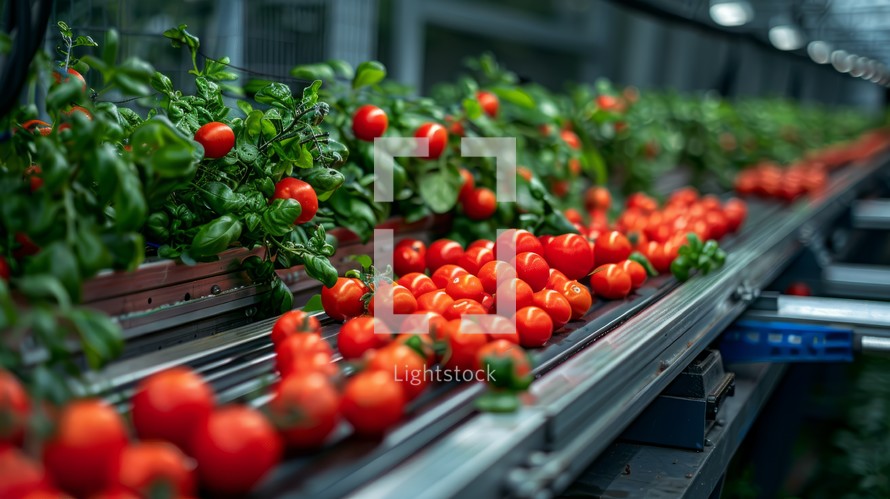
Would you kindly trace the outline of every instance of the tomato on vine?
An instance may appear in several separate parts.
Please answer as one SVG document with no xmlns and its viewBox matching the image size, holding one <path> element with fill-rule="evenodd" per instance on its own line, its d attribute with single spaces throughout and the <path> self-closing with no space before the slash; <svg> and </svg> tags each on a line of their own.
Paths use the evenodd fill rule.
<svg viewBox="0 0 890 499">
<path fill-rule="evenodd" d="M 472 190 L 462 201 L 463 210 L 467 217 L 473 220 L 484 220 L 492 217 L 497 209 L 497 204 L 495 192 L 487 188 L 481 187 Z"/>
<path fill-rule="evenodd" d="M 373 105 L 368 104 L 362 106 L 357 109 L 353 116 L 352 129 L 356 137 L 361 140 L 366 141 L 373 142 L 375 138 L 383 136 L 388 126 L 388 117 L 385 111 L 378 107 Z"/>
<path fill-rule="evenodd" d="M 341 321 L 364 314 L 365 309 L 365 305 L 362 299 L 364 295 L 370 291 L 363 281 L 357 278 L 340 277 L 332 287 L 322 287 L 321 294 L 321 299 L 323 308 L 326 314 L 334 320 Z"/>
<path fill-rule="evenodd" d="M 497 116 L 499 108 L 499 100 L 497 96 L 491 92 L 482 90 L 476 93 L 477 99 L 484 113 L 490 117 L 494 118 Z"/>
<path fill-rule="evenodd" d="M 308 222 L 314 217 L 318 210 L 318 199 L 314 188 L 306 182 L 292 177 L 285 177 L 275 184 L 275 190 L 272 199 L 292 199 L 297 201 L 301 207 L 301 212 L 298 218 L 294 222 L 295 225 L 304 224 Z"/>
<path fill-rule="evenodd" d="M 231 151 L 235 144 L 235 136 L 233 131 L 229 125 L 219 122 L 210 122 L 200 127 L 195 133 L 194 139 L 204 147 L 205 158 L 216 159 L 224 157 Z"/>
<path fill-rule="evenodd" d="M 437 123 L 428 122 L 421 125 L 415 132 L 414 137 L 428 139 L 428 144 L 427 155 L 422 157 L 425 159 L 436 159 L 440 157 L 444 151 L 447 144 L 448 133 L 444 127 Z"/>
</svg>

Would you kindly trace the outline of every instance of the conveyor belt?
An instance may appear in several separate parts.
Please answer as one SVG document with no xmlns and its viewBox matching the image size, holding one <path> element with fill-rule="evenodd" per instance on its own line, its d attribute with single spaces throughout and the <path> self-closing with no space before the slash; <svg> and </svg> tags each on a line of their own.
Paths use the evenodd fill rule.
<svg viewBox="0 0 890 499">
<path fill-rule="evenodd" d="M 539 398 L 514 415 L 498 416 L 476 413 L 471 402 L 485 389 L 477 384 L 435 386 L 410 405 L 405 421 L 381 442 L 352 440 L 345 423 L 328 447 L 315 454 L 289 457 L 256 494 L 262 497 L 292 495 L 341 496 L 357 490 L 394 496 L 446 495 L 469 490 L 487 495 L 502 495 L 501 479 L 509 469 L 524 463 L 532 452 L 560 450 L 575 440 L 584 428 L 596 442 L 584 450 L 592 458 L 648 403 L 685 363 L 686 359 L 703 349 L 717 331 L 745 308 L 745 302 L 728 300 L 738 286 L 747 281 L 754 288 L 767 282 L 800 249 L 795 236 L 807 223 L 824 223 L 844 204 L 840 200 L 877 169 L 874 165 L 850 170 L 850 179 L 835 179 L 830 196 L 814 202 L 800 202 L 790 211 L 775 203 L 754 201 L 749 204 L 749 218 L 742 233 L 725 243 L 731 255 L 725 271 L 681 285 L 668 276 L 650 279 L 640 291 L 626 300 L 600 302 L 580 321 L 572 322 L 544 348 L 534 353 L 537 377 L 550 372 L 533 386 L 532 393 Z M 117 363 L 91 379 L 114 401 L 126 400 L 137 380 L 173 365 L 190 365 L 209 379 L 222 402 L 247 399 L 274 380 L 274 355 L 268 338 L 273 320 L 265 320 Z M 323 331 L 333 344 L 338 326 L 327 321 Z M 256 398 L 251 403 L 262 404 L 266 399 Z M 582 459 L 573 469 L 588 463 Z"/>
</svg>

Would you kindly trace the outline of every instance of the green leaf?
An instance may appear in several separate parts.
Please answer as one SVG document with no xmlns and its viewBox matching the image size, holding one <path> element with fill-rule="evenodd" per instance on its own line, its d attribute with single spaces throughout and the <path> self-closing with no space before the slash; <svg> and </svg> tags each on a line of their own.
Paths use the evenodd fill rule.
<svg viewBox="0 0 890 499">
<path fill-rule="evenodd" d="M 335 79 L 335 73 L 331 66 L 321 63 L 314 64 L 300 65 L 291 69 L 290 74 L 295 78 L 308 81 L 321 80 L 331 81 Z"/>
<path fill-rule="evenodd" d="M 152 76 L 150 82 L 151 87 L 160 92 L 166 95 L 170 95 L 174 93 L 174 90 L 172 82 L 169 77 L 159 72 L 155 72 Z"/>
<path fill-rule="evenodd" d="M 314 294 L 302 308 L 303 311 L 309 313 L 314 312 L 318 312 L 323 311 L 323 308 L 320 294 Z"/>
<path fill-rule="evenodd" d="M 373 259 L 368 255 L 361 254 L 359 255 L 354 255 L 350 256 L 350 260 L 357 262 L 362 268 L 366 269 L 370 269 L 373 265 Z"/>
<path fill-rule="evenodd" d="M 503 391 L 491 389 L 476 399 L 475 404 L 478 409 L 484 412 L 505 413 L 515 412 L 519 409 L 520 405 L 518 396 L 514 393 L 510 391 Z"/>
<path fill-rule="evenodd" d="M 303 89 L 301 105 L 306 108 L 315 105 L 318 100 L 318 92 L 322 85 L 322 80 L 315 80 L 308 86 Z"/>
<path fill-rule="evenodd" d="M 264 304 L 273 315 L 278 315 L 287 312 L 293 308 L 293 294 L 284 282 L 276 275 L 272 283 L 272 292 L 269 300 Z"/>
<path fill-rule="evenodd" d="M 237 107 L 247 116 L 248 116 L 253 112 L 253 108 L 250 104 L 249 102 L 242 100 L 238 100 L 236 103 Z"/>
<path fill-rule="evenodd" d="M 106 315 L 100 312 L 84 308 L 79 308 L 71 311 L 68 316 L 80 336 L 83 349 L 88 365 L 95 370 L 99 369 L 122 353 L 124 344 L 122 332 L 118 324 Z"/>
<path fill-rule="evenodd" d="M 384 65 L 377 61 L 367 61 L 361 63 L 357 68 L 352 83 L 352 88 L 356 89 L 375 84 L 381 81 L 385 78 L 387 73 Z"/>
<path fill-rule="evenodd" d="M 63 286 L 68 295 L 74 301 L 80 301 L 82 280 L 77 260 L 71 249 L 64 242 L 58 241 L 50 244 L 43 248 L 38 254 L 31 257 L 25 262 L 25 275 L 33 276 L 44 274 L 54 276 Z"/>
<path fill-rule="evenodd" d="M 71 300 L 65 288 L 59 278 L 52 275 L 44 274 L 28 275 L 14 280 L 15 287 L 25 296 L 35 298 L 52 298 L 63 310 L 71 307 Z"/>
<path fill-rule="evenodd" d="M 76 254 L 80 265 L 82 275 L 87 276 L 95 275 L 98 271 L 110 268 L 113 262 L 111 255 L 94 228 L 82 223 L 78 229 L 77 234 L 77 244 L 75 247 Z"/>
<path fill-rule="evenodd" d="M 477 99 L 471 98 L 465 98 L 462 103 L 464 111 L 469 119 L 474 120 L 482 116 L 483 110 Z"/>
<path fill-rule="evenodd" d="M 269 105 L 277 108 L 289 110 L 293 109 L 294 105 L 294 100 L 289 88 L 285 85 L 281 83 L 271 83 L 255 94 L 255 100 L 260 103 Z"/>
<path fill-rule="evenodd" d="M 340 78 L 347 79 L 352 79 L 354 75 L 354 70 L 351 65 L 347 62 L 343 60 L 337 59 L 332 59 L 325 62 L 333 70 L 335 75 Z"/>
<path fill-rule="evenodd" d="M 338 278 L 338 273 L 336 269 L 326 257 L 313 254 L 307 254 L 303 256 L 304 265 L 307 275 L 321 282 L 328 287 L 332 287 L 336 282 Z"/>
<path fill-rule="evenodd" d="M 426 174 L 418 180 L 418 189 L 421 197 L 434 213 L 445 213 L 449 211 L 456 205 L 457 199 L 461 184 L 460 178 L 450 174 L 445 171 L 437 171 Z"/>
<path fill-rule="evenodd" d="M 163 116 L 156 116 L 146 121 L 134 130 L 131 140 L 134 154 L 138 163 L 150 167 L 151 171 L 163 177 L 174 178 L 191 178 L 196 171 L 198 161 L 196 143 L 190 139 L 186 137 Z"/>
<path fill-rule="evenodd" d="M 535 101 L 533 97 L 523 89 L 514 87 L 495 87 L 492 90 L 501 100 L 512 103 L 521 107 L 531 109 L 535 108 Z"/>
<path fill-rule="evenodd" d="M 311 153 L 306 145 L 302 145 L 298 150 L 300 155 L 295 158 L 295 164 L 298 168 L 303 169 L 313 168 L 314 161 Z"/>
<path fill-rule="evenodd" d="M 282 236 L 293 230 L 294 223 L 301 213 L 302 209 L 299 202 L 293 199 L 276 199 L 262 212 L 262 226 L 269 235 L 276 236 Z"/>
<path fill-rule="evenodd" d="M 203 186 L 200 195 L 210 209 L 211 208 L 217 215 L 222 215 L 235 213 L 242 209 L 246 203 L 246 199 L 242 194 L 233 192 L 229 186 L 221 182 L 209 182 Z"/>
<path fill-rule="evenodd" d="M 113 66 L 117 60 L 119 44 L 119 33 L 113 28 L 106 31 L 103 45 L 102 58 L 105 63 L 109 66 Z"/>
<path fill-rule="evenodd" d="M 227 249 L 231 243 L 237 240 L 241 233 L 242 227 L 240 222 L 232 216 L 228 215 L 223 215 L 202 226 L 195 236 L 189 249 L 189 253 L 192 257 L 199 258 L 204 258 L 217 255 Z"/>
</svg>

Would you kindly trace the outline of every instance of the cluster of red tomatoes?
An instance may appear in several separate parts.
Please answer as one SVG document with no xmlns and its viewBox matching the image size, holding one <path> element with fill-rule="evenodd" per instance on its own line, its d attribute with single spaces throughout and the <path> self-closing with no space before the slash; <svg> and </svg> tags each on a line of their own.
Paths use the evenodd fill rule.
<svg viewBox="0 0 890 499">
<path fill-rule="evenodd" d="M 784 168 L 777 164 L 767 162 L 742 171 L 735 178 L 735 190 L 742 196 L 759 196 L 780 199 L 790 202 L 804 195 L 815 195 L 823 191 L 827 183 L 828 176 L 825 167 L 820 163 L 797 163 Z"/>
<path fill-rule="evenodd" d="M 701 241 L 722 239 L 726 235 L 737 231 L 742 225 L 747 215 L 747 206 L 744 201 L 734 198 L 723 202 L 714 195 L 701 196 L 694 188 L 688 187 L 675 191 L 662 206 L 653 198 L 641 193 L 635 193 L 627 198 L 625 206 L 613 224 L 609 223 L 606 213 L 610 209 L 612 200 L 608 191 L 601 187 L 592 187 L 585 194 L 585 205 L 590 221 L 586 226 L 582 215 L 576 210 L 567 210 L 566 215 L 592 242 L 597 264 L 604 263 L 599 255 L 620 249 L 622 255 L 637 251 L 648 260 L 658 273 L 667 273 L 681 246 L 687 243 L 687 234 L 695 233 Z"/>
<path fill-rule="evenodd" d="M 200 376 L 188 368 L 180 367 L 161 372 L 141 381 L 132 400 L 131 429 L 115 408 L 99 399 L 77 400 L 61 408 L 41 406 L 55 428 L 40 448 L 40 462 L 31 459 L 20 450 L 27 422 L 36 412 L 23 389 L 11 374 L 0 371 L 0 411 L 4 423 L 0 430 L 0 497 L 57 497 L 130 498 L 149 497 L 162 492 L 165 497 L 193 497 L 199 486 L 214 493 L 243 494 L 252 488 L 279 460 L 282 450 L 279 434 L 269 418 L 257 410 L 243 405 L 216 406 L 214 392 Z"/>
</svg>

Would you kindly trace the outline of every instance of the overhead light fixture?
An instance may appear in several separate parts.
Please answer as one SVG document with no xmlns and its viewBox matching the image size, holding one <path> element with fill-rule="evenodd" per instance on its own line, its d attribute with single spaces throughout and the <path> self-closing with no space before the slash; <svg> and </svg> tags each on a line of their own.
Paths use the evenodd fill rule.
<svg viewBox="0 0 890 499">
<path fill-rule="evenodd" d="M 807 47 L 807 51 L 811 59 L 818 64 L 826 64 L 830 62 L 830 60 L 832 49 L 831 45 L 823 41 L 811 41 Z"/>
<path fill-rule="evenodd" d="M 876 72 L 876 65 L 875 61 L 863 58 L 865 60 L 863 64 L 864 68 L 864 72 L 860 77 L 865 80 L 869 80 L 873 77 Z"/>
<path fill-rule="evenodd" d="M 886 71 L 886 66 L 882 63 L 876 63 L 875 74 L 869 80 L 874 83 L 879 83 L 883 78 Z"/>
<path fill-rule="evenodd" d="M 842 73 L 848 73 L 851 69 L 851 65 L 850 54 L 843 50 L 834 50 L 831 55 L 831 63 L 834 68 L 838 71 Z"/>
<path fill-rule="evenodd" d="M 859 57 L 853 56 L 849 59 L 851 59 L 850 71 L 850 75 L 857 78 L 863 75 L 865 71 L 865 64 L 867 60 L 865 57 Z"/>
<path fill-rule="evenodd" d="M 785 51 L 790 51 L 799 49 L 803 47 L 805 43 L 804 36 L 800 29 L 790 24 L 784 24 L 771 27 L 768 33 L 769 40 L 777 49 Z"/>
<path fill-rule="evenodd" d="M 710 15 L 714 22 L 720 25 L 730 27 L 742 26 L 753 20 L 754 16 L 754 10 L 750 2 L 746 0 L 711 0 L 710 5 Z"/>
</svg>

